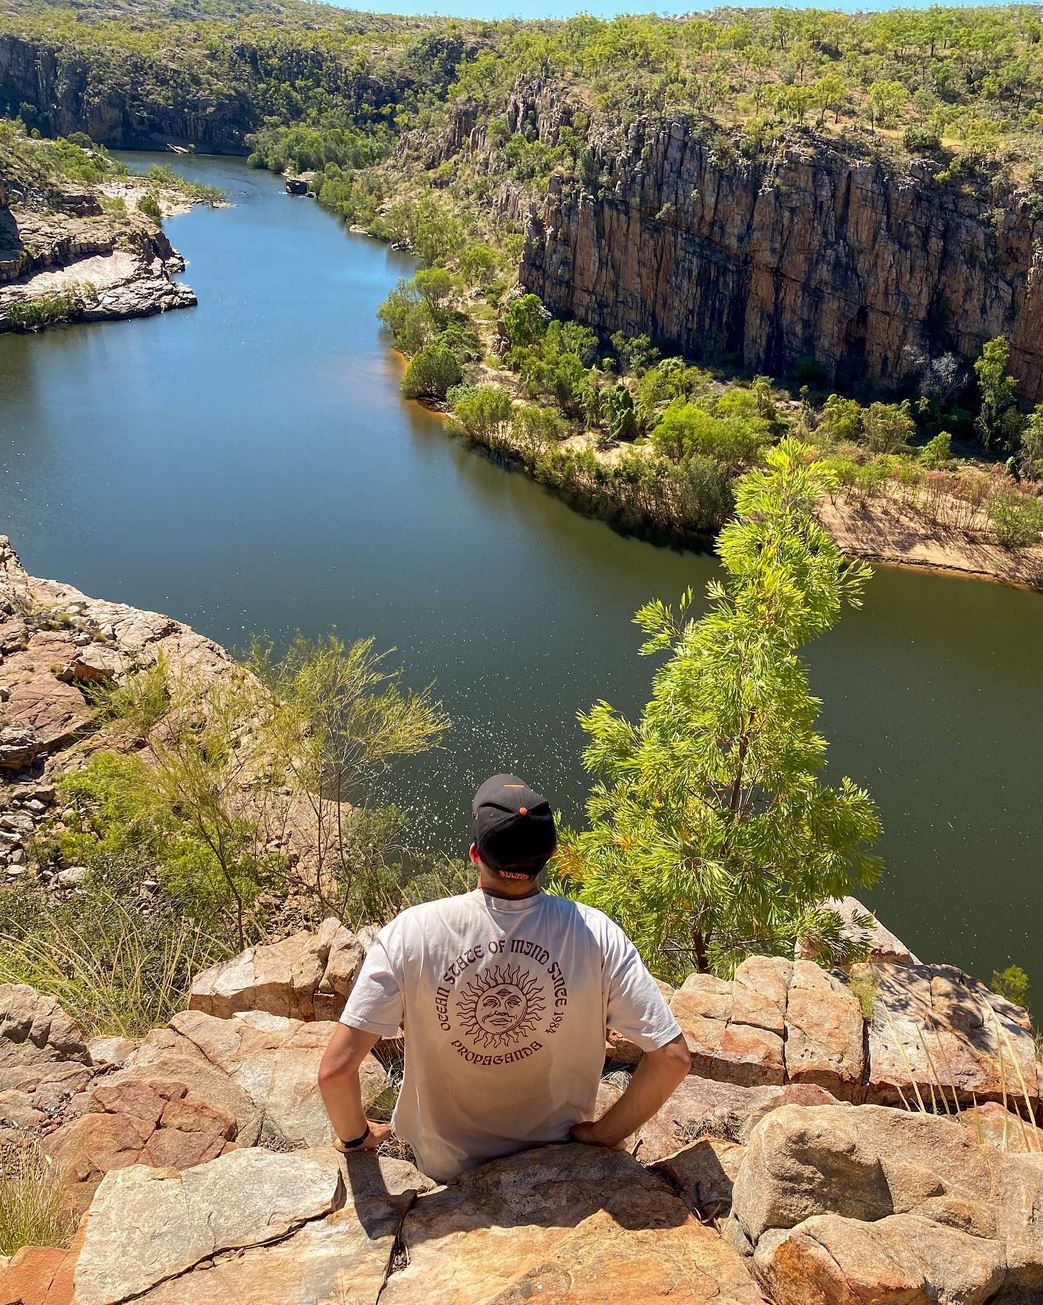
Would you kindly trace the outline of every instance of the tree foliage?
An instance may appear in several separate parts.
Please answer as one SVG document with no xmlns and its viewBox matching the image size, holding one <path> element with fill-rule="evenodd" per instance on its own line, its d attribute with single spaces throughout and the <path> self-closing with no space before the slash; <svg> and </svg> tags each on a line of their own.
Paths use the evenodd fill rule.
<svg viewBox="0 0 1043 1305">
<path fill-rule="evenodd" d="M 584 762 L 596 781 L 587 806 L 590 826 L 571 843 L 562 865 L 579 883 L 582 896 L 620 919 L 664 975 L 678 976 L 693 968 L 727 975 L 749 953 L 792 955 L 796 939 L 808 938 L 825 961 L 851 954 L 836 917 L 822 902 L 876 878 L 881 864 L 865 850 L 880 833 L 876 809 L 868 794 L 845 777 L 836 787 L 821 780 L 827 744 L 814 725 L 820 703 L 811 694 L 801 647 L 833 626 L 845 606 L 857 606 L 869 570 L 846 561 L 815 519 L 813 508 L 828 479 L 802 444 L 789 438 L 767 453 L 765 467 L 749 472 L 737 485 L 736 519 L 722 531 L 718 547 L 724 575 L 708 587 L 709 609 L 698 621 L 689 616 L 693 595 L 686 594 L 676 615 L 656 600 L 634 618 L 648 637 L 643 652 L 670 654 L 653 681 L 652 697 L 635 724 L 601 701 L 580 719 L 590 738 Z"/>
</svg>

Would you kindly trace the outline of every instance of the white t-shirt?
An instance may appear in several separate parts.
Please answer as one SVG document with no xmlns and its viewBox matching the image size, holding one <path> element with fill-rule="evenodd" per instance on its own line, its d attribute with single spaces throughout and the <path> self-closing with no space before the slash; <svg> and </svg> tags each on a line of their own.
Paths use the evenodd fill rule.
<svg viewBox="0 0 1043 1305">
<path fill-rule="evenodd" d="M 633 944 L 616 924 L 598 910 L 541 892 L 520 900 L 500 899 L 480 890 L 408 909 L 380 931 L 370 949 L 340 1020 L 349 1026 L 383 1036 L 393 1036 L 401 1023 L 405 1032 L 405 1074 L 393 1121 L 395 1131 L 413 1147 L 420 1169 L 442 1182 L 466 1169 L 536 1144 L 566 1140 L 573 1124 L 591 1118 L 605 1056 L 605 1027 L 610 1027 L 646 1051 L 659 1048 L 680 1034 L 679 1027 Z"/>
</svg>

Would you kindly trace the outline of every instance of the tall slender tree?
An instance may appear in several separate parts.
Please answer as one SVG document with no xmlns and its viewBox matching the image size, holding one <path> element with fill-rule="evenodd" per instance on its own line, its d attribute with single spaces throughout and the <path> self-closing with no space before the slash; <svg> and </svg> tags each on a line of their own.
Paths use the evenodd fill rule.
<svg viewBox="0 0 1043 1305">
<path fill-rule="evenodd" d="M 858 606 L 869 568 L 848 562 L 815 518 L 814 507 L 830 480 L 807 446 L 789 438 L 768 452 L 765 466 L 749 472 L 737 485 L 737 517 L 721 533 L 718 547 L 724 575 L 708 585 L 709 609 L 699 620 L 689 618 L 692 592 L 685 593 L 676 615 L 659 600 L 642 607 L 634 619 L 648 636 L 642 652 L 670 654 L 653 679 L 652 696 L 635 724 L 600 701 L 580 721 L 590 737 L 584 763 L 597 780 L 588 800 L 589 829 L 573 838 L 561 863 L 586 900 L 609 911 L 628 928 L 653 964 L 667 978 L 695 969 L 727 975 L 750 953 L 793 955 L 796 941 L 803 940 L 828 964 L 854 957 L 859 947 L 842 933 L 839 916 L 823 902 L 876 879 L 882 863 L 865 850 L 880 832 L 876 809 L 867 792 L 846 778 L 834 787 L 821 779 L 827 744 L 814 725 L 821 702 L 812 695 L 801 647 L 833 626 L 845 605 Z"/>
</svg>

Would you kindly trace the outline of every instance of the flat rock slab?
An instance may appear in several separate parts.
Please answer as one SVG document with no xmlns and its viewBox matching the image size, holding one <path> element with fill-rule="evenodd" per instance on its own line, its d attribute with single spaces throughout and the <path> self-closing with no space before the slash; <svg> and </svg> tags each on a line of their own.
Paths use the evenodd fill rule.
<svg viewBox="0 0 1043 1305">
<path fill-rule="evenodd" d="M 323 1218 L 308 1223 L 281 1241 L 216 1256 L 187 1274 L 159 1285 L 138 1299 L 150 1305 L 226 1305 L 237 1301 L 266 1305 L 375 1305 L 388 1275 L 402 1219 L 418 1193 L 433 1186 L 408 1163 L 365 1153 L 344 1160 L 344 1206 Z"/>
<path fill-rule="evenodd" d="M 326 1215 L 343 1203 L 344 1182 L 338 1156 L 332 1149 L 316 1153 L 278 1154 L 252 1148 L 233 1152 L 184 1172 L 135 1166 L 111 1172 L 102 1180 L 83 1224 L 83 1244 L 75 1270 L 76 1305 L 115 1305 L 187 1272 L 222 1252 L 277 1240 L 295 1228 Z"/>
<path fill-rule="evenodd" d="M 878 986 L 868 1030 L 869 1068 L 864 1099 L 887 1104 L 924 1102 L 929 1107 L 942 1084 L 949 1097 L 966 1103 L 1027 1097 L 1035 1107 L 1040 1091 L 1035 1047 L 1030 1023 L 1025 1012 L 992 992 L 983 984 L 952 966 L 887 964 L 872 967 Z"/>
<path fill-rule="evenodd" d="M 642 1302 L 667 1298 L 678 1305 L 713 1301 L 717 1305 L 761 1305 L 762 1297 L 740 1257 L 709 1228 L 701 1224 L 660 1179 L 646 1171 L 625 1153 L 571 1145 L 521 1153 L 465 1174 L 445 1188 L 420 1197 L 404 1220 L 400 1239 L 409 1263 L 389 1277 L 380 1305 L 490 1305 L 494 1302 L 537 1300 L 557 1305 L 593 1305 L 608 1301 Z"/>
<path fill-rule="evenodd" d="M 45 1150 L 66 1175 L 64 1195 L 71 1209 L 82 1216 L 104 1174 L 136 1164 L 182 1169 L 209 1161 L 232 1149 L 237 1130 L 234 1116 L 191 1094 L 185 1084 L 168 1080 L 128 1080 L 115 1084 L 101 1083 L 90 1095 L 85 1113 L 67 1122 L 44 1140 Z"/>
<path fill-rule="evenodd" d="M 8 1260 L 0 1259 L 0 1305 L 72 1305 L 74 1288 L 73 1277 L 77 1247 L 67 1250 L 51 1247 L 29 1246 L 19 1250 Z"/>
</svg>

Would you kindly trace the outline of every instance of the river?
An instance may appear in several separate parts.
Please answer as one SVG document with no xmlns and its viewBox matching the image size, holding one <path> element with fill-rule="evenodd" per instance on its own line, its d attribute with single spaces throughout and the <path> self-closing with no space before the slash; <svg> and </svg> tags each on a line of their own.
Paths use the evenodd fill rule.
<svg viewBox="0 0 1043 1305">
<path fill-rule="evenodd" d="M 394 796 L 411 809 L 417 846 L 458 851 L 467 845 L 467 801 L 477 782 L 495 770 L 517 770 L 577 820 L 584 790 L 576 712 L 600 697 L 633 712 L 647 695 L 653 662 L 635 656 L 640 637 L 628 618 L 650 596 L 673 600 L 690 584 L 701 590 L 714 569 L 711 558 L 654 547 L 575 514 L 536 486 L 448 436 L 438 418 L 398 397 L 399 365 L 380 336 L 374 310 L 398 277 L 411 275 L 411 259 L 345 229 L 310 200 L 286 197 L 278 180 L 231 159 L 181 158 L 173 166 L 228 190 L 233 209 L 197 209 L 166 224 L 185 258 L 200 307 L 149 319 L 0 337 L 0 521 L 32 573 L 67 580 L 89 593 L 171 613 L 230 646 L 243 647 L 251 632 L 368 635 L 397 654 L 414 686 L 434 681 L 454 724 L 445 747 L 397 776 Z M 1040 880 L 1043 597 L 998 586 L 881 569 L 868 587 L 865 604 L 810 650 L 813 688 L 821 697 L 832 772 L 866 784 L 881 807 L 888 875 L 869 898 L 889 926 L 926 959 L 952 961 L 982 976 L 1014 960 L 1029 969 L 1043 1001 Z"/>
</svg>

